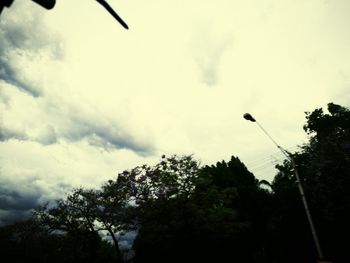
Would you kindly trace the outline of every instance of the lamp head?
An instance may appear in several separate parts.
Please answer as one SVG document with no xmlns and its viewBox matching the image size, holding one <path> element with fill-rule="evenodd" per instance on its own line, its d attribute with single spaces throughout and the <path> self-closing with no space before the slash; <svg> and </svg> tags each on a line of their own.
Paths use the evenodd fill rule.
<svg viewBox="0 0 350 263">
<path fill-rule="evenodd" d="M 55 5 L 55 0 L 31 0 L 33 1 L 40 5 L 41 6 L 47 9 L 52 9 Z"/>
<path fill-rule="evenodd" d="M 247 113 L 246 113 L 242 116 L 247 120 L 248 120 L 252 122 L 256 122 L 256 121 L 252 116 L 251 114 Z"/>
</svg>

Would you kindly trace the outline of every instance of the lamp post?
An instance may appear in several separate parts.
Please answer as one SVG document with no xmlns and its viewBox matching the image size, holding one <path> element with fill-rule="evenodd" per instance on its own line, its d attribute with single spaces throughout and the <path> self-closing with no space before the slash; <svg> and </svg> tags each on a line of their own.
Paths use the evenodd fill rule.
<svg viewBox="0 0 350 263">
<path fill-rule="evenodd" d="M 279 145 L 277 143 L 263 127 L 256 120 L 251 114 L 247 113 L 246 113 L 242 116 L 247 120 L 253 122 L 255 122 L 259 127 L 269 138 L 280 151 L 290 160 L 293 167 L 296 180 L 303 204 L 310 227 L 313 238 L 317 252 L 319 260 L 320 260 L 319 263 L 325 262 L 326 263 L 327 262 L 322 260 L 324 259 L 323 255 L 317 234 L 315 228 L 309 208 L 307 202 L 302 184 L 300 178 L 296 163 L 294 158 L 292 154 Z"/>
<path fill-rule="evenodd" d="M 47 9 L 51 9 L 55 6 L 56 0 L 32 0 L 41 6 Z M 8 8 L 13 4 L 14 0 L 1 0 L 0 7 L 0 14 L 4 7 L 6 7 Z"/>
<path fill-rule="evenodd" d="M 128 25 L 124 22 L 124 21 L 113 9 L 105 0 L 95 0 L 100 4 L 117 20 L 125 29 L 129 29 Z M 56 0 L 32 0 L 41 6 L 47 9 L 51 9 L 55 6 L 56 2 Z M 2 11 L 4 7 L 5 7 L 9 8 L 12 4 L 15 1 L 13 0 L 1 0 L 0 5 L 0 15 Z"/>
</svg>

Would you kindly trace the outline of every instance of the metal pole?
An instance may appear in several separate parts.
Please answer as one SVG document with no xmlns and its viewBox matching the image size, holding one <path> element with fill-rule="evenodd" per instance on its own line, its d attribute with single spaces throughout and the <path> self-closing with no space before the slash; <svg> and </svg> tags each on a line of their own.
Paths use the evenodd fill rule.
<svg viewBox="0 0 350 263">
<path fill-rule="evenodd" d="M 293 166 L 297 184 L 303 203 L 308 220 L 312 234 L 317 251 L 319 259 L 321 260 L 325 259 L 323 257 L 323 254 L 315 228 L 312 218 L 307 202 L 303 188 L 299 175 L 298 171 L 297 166 L 294 159 L 290 153 L 289 156 Z"/>
<path fill-rule="evenodd" d="M 298 187 L 302 200 L 307 217 L 310 227 L 315 245 L 316 247 L 319 260 L 323 260 L 323 254 L 317 234 L 315 228 L 309 208 L 307 202 L 302 184 L 299 175 L 296 163 L 294 158 L 291 153 L 290 153 L 279 145 L 277 143 L 261 125 L 254 119 L 253 120 L 255 120 L 252 122 L 256 122 L 258 126 L 269 138 L 286 157 L 291 161 L 294 171 Z"/>
</svg>

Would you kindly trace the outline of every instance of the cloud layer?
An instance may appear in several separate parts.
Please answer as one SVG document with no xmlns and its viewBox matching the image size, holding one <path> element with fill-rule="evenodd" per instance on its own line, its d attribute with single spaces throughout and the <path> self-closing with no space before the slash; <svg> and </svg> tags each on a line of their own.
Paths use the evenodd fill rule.
<svg viewBox="0 0 350 263">
<path fill-rule="evenodd" d="M 350 34 L 348 30 L 350 6 L 348 1 L 306 1 L 302 2 L 269 0 L 234 1 L 230 0 L 206 1 L 163 0 L 141 1 L 111 1 L 110 3 L 127 22 L 131 30 L 126 31 L 94 1 L 76 0 L 60 0 L 52 11 L 47 11 L 28 1 L 15 1 L 12 7 L 3 11 L 0 22 L 0 110 L 1 114 L 0 139 L 0 207 L 2 223 L 25 215 L 29 208 L 50 199 L 60 197 L 76 186 L 97 187 L 105 180 L 115 177 L 117 172 L 144 163 L 154 163 L 162 153 L 193 154 L 205 163 L 212 163 L 237 154 L 260 179 L 271 179 L 274 174 L 273 165 L 282 157 L 260 131 L 241 117 L 246 112 L 252 113 L 280 144 L 293 150 L 307 139 L 301 128 L 304 123 L 304 112 L 326 105 L 330 100 L 349 107 L 350 95 Z"/>
</svg>

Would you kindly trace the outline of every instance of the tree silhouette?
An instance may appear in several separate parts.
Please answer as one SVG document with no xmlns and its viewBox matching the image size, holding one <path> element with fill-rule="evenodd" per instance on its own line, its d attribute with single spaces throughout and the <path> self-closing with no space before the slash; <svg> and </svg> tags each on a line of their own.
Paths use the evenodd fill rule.
<svg viewBox="0 0 350 263">
<path fill-rule="evenodd" d="M 136 229 L 138 233 L 133 246 L 136 255 L 134 261 L 138 263 L 149 262 L 209 262 L 213 263 L 226 261 L 254 263 L 311 262 L 316 259 L 315 248 L 295 180 L 293 166 L 288 159 L 277 166 L 278 172 L 271 184 L 263 180 L 259 182 L 238 157 L 232 156 L 228 162 L 222 161 L 210 166 L 203 166 L 191 156 L 164 156 L 154 166 L 144 165 L 119 173 L 115 180 L 110 180 L 96 190 L 79 188 L 74 190 L 65 198 L 46 205 L 37 210 L 31 220 L 0 228 L 0 246 L 4 252 L 2 256 L 12 262 L 21 262 L 28 260 L 39 262 L 125 262 L 118 240 L 119 234 Z M 320 108 L 306 114 L 306 123 L 303 129 L 309 134 L 309 142 L 301 147 L 293 156 L 297 165 L 325 256 L 334 263 L 347 262 L 347 252 L 350 248 L 348 242 L 342 242 L 350 235 L 350 192 L 350 110 L 330 102 L 327 114 Z M 112 242 L 104 240 L 106 233 L 110 236 Z M 261 185 L 268 185 L 268 190 Z"/>
<path fill-rule="evenodd" d="M 347 243 L 340 241 L 347 237 L 350 233 L 349 221 L 350 201 L 349 189 L 350 185 L 350 111 L 343 107 L 329 102 L 328 107 L 328 113 L 324 113 L 322 108 L 316 109 L 312 112 L 306 112 L 307 121 L 303 128 L 309 134 L 309 142 L 301 147 L 300 151 L 294 155 L 301 177 L 309 203 L 310 209 L 313 215 L 320 238 L 321 243 L 326 257 L 332 259 L 332 262 L 343 262 L 347 260 L 347 252 L 350 247 Z M 289 254 L 293 251 L 294 260 L 301 262 L 314 257 L 313 253 L 314 249 L 300 200 L 298 196 L 293 175 L 292 167 L 289 161 L 285 161 L 283 165 L 277 166 L 280 172 L 274 179 L 273 185 L 276 209 L 275 219 L 278 224 L 276 232 L 284 233 L 285 246 L 279 250 Z M 291 263 L 293 258 L 289 257 Z"/>
</svg>

